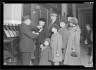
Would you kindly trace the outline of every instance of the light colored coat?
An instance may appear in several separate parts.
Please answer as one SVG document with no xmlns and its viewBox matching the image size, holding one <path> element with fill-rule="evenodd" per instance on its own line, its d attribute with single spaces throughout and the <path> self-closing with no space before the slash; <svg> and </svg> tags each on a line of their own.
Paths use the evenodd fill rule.
<svg viewBox="0 0 96 70">
<path fill-rule="evenodd" d="M 81 32 L 79 26 L 75 26 L 77 27 L 71 29 L 70 32 L 68 39 L 68 42 L 65 56 L 64 64 L 67 65 L 80 65 L 80 34 Z M 70 48 L 76 49 L 76 51 L 78 55 L 77 57 L 72 57 L 71 55 L 72 49 Z"/>
<path fill-rule="evenodd" d="M 63 51 L 63 58 L 64 60 L 65 56 L 67 45 L 68 41 L 69 29 L 68 31 L 67 27 L 62 27 L 64 28 L 60 28 L 58 32 L 61 34 L 63 39 L 62 38 L 63 42 L 63 47 L 61 48 L 65 49 Z"/>
<path fill-rule="evenodd" d="M 63 46 L 62 40 L 62 36 L 58 33 L 54 34 L 52 34 L 51 41 L 52 54 L 52 61 L 54 62 L 58 62 L 62 61 L 62 44 Z M 59 54 L 59 56 L 56 56 L 56 54 Z"/>
</svg>

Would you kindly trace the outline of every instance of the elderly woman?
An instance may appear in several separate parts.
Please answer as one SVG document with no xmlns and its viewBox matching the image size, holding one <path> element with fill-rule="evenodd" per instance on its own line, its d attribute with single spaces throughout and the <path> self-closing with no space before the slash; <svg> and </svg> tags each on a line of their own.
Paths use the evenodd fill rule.
<svg viewBox="0 0 96 70">
<path fill-rule="evenodd" d="M 78 24 L 78 20 L 74 17 L 68 17 L 68 21 L 71 23 L 69 23 L 70 27 L 68 28 L 70 33 L 69 32 L 68 42 L 66 50 L 65 58 L 64 63 L 64 65 L 80 65 L 80 35 L 81 31 Z M 72 56 L 72 53 L 75 52 L 74 56 Z M 77 53 L 77 57 L 76 55 Z"/>
</svg>

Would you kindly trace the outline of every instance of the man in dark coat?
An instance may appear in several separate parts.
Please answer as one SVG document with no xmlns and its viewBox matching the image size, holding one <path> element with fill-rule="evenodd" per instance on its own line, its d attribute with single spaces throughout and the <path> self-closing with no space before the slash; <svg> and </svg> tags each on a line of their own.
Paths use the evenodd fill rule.
<svg viewBox="0 0 96 70">
<path fill-rule="evenodd" d="M 40 58 L 39 57 L 41 52 L 40 45 L 43 44 L 45 39 L 49 37 L 48 33 L 49 35 L 48 30 L 46 23 L 46 19 L 42 18 L 40 18 L 39 21 L 39 26 L 36 26 L 39 28 L 40 26 L 39 34 L 37 40 L 37 45 L 35 53 L 36 53 L 36 62 L 35 62 L 37 66 L 39 64 L 39 60 Z"/>
<path fill-rule="evenodd" d="M 53 24 L 57 24 L 57 26 L 59 22 L 57 20 L 57 14 L 56 13 L 52 13 L 50 14 L 51 20 L 51 24 L 50 22 L 48 29 L 49 27 L 49 36 L 51 39 L 52 31 L 51 33 L 51 28 Z"/>
<path fill-rule="evenodd" d="M 25 65 L 29 65 L 30 61 L 31 54 L 34 47 L 33 39 L 36 38 L 37 38 L 38 34 L 36 34 L 32 33 L 30 25 L 31 21 L 29 16 L 27 15 L 23 17 L 23 22 L 20 26 L 20 42 L 19 47 L 22 54 L 22 64 Z"/>
</svg>

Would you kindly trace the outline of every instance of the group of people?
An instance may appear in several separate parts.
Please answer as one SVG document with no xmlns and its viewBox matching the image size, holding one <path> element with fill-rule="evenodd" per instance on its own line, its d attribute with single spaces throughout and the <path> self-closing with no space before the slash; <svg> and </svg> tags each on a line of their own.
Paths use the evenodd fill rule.
<svg viewBox="0 0 96 70">
<path fill-rule="evenodd" d="M 57 14 L 55 13 L 53 13 L 49 16 L 51 16 L 51 20 L 53 20 L 49 23 L 47 24 L 49 24 L 47 27 L 46 20 L 45 18 L 40 18 L 39 20 L 39 24 L 36 26 L 31 27 L 30 25 L 31 23 L 30 17 L 28 15 L 24 16 L 22 21 L 23 21 L 21 25 L 20 26 L 20 45 L 19 45 L 22 56 L 21 55 L 22 59 L 22 65 L 30 65 L 30 60 L 33 58 L 30 58 L 35 56 L 34 65 L 80 65 L 81 61 L 80 56 L 80 36 L 81 32 L 80 28 L 78 24 L 78 21 L 76 17 L 69 17 L 67 18 L 63 16 L 60 21 L 59 23 L 57 20 Z M 32 61 L 31 62 L 32 64 Z"/>
</svg>

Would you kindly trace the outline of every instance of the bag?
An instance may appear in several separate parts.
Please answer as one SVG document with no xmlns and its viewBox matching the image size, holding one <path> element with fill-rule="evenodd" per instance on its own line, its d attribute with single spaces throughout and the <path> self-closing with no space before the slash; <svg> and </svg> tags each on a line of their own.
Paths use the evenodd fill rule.
<svg viewBox="0 0 96 70">
<path fill-rule="evenodd" d="M 75 52 L 72 52 L 71 55 L 73 57 L 77 57 L 79 55 Z"/>
</svg>

